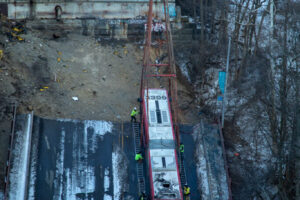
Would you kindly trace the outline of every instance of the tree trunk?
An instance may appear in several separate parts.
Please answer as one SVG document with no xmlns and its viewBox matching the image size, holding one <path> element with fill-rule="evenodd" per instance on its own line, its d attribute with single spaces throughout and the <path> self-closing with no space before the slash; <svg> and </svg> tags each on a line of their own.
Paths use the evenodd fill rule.
<svg viewBox="0 0 300 200">
<path fill-rule="evenodd" d="M 203 1 L 205 0 L 200 0 L 200 16 L 201 20 L 200 18 L 201 22 L 201 31 L 200 35 L 201 33 L 200 39 L 201 37 L 201 42 L 205 41 L 204 40 L 204 31 L 205 27 L 204 20 L 204 10 L 203 6 L 204 8 L 204 4 Z"/>
<path fill-rule="evenodd" d="M 197 4 L 196 5 L 196 0 L 193 0 L 193 16 L 195 21 L 197 16 L 196 12 Z"/>
<path fill-rule="evenodd" d="M 295 200 L 300 200 L 300 119 L 300 109 L 299 100 L 298 98 L 297 116 L 297 135 L 295 144 L 294 148 L 295 154 L 295 185 L 296 187 L 295 192 L 296 190 Z M 300 82 L 299 80 L 300 76 L 297 81 L 299 86 Z M 299 87 L 297 88 L 299 89 Z"/>
<path fill-rule="evenodd" d="M 278 163 L 279 179 L 279 186 L 282 199 L 288 199 L 287 197 L 287 193 L 288 193 L 285 186 L 285 182 L 287 181 L 285 177 L 286 173 L 286 159 L 284 153 L 285 155 L 286 148 L 285 150 L 285 145 L 287 142 L 287 87 L 287 58 L 288 54 L 287 41 L 287 36 L 288 26 L 287 28 L 288 20 L 288 7 L 286 7 L 284 12 L 285 16 L 284 28 L 283 37 L 283 61 L 281 66 L 280 95 L 279 93 L 280 102 L 280 116 L 279 135 L 278 148 L 277 146 L 278 152 Z"/>
<path fill-rule="evenodd" d="M 294 123 L 296 126 L 294 130 L 294 135 L 295 141 L 293 147 L 293 151 L 295 159 L 295 178 L 294 183 L 296 187 L 295 188 L 295 200 L 300 200 L 300 98 L 299 94 L 300 90 L 300 78 L 299 74 L 300 58 L 296 59 L 296 75 L 295 79 L 296 89 L 295 101 L 296 99 L 295 107 L 296 109 L 295 110 L 296 114 Z"/>
<path fill-rule="evenodd" d="M 243 22 L 245 17 L 248 10 L 248 5 L 249 7 L 250 0 L 247 0 L 245 8 L 242 10 L 243 5 L 245 2 L 245 0 L 241 0 L 243 1 L 238 5 L 238 11 L 236 19 L 235 28 L 234 35 L 235 33 L 235 63 L 237 67 L 238 65 L 239 51 L 238 44 L 240 35 L 240 31 L 241 25 Z M 240 70 L 238 68 L 236 75 L 236 79 L 240 78 L 239 77 L 239 74 Z M 247 28 L 246 26 L 245 28 Z"/>
<path fill-rule="evenodd" d="M 271 15 L 270 22 L 270 72 L 271 72 L 270 76 L 272 92 L 271 93 L 271 103 L 270 122 L 270 126 L 272 137 L 272 149 L 276 156 L 277 156 L 278 152 L 278 148 L 277 150 L 278 144 L 277 128 L 276 109 L 275 98 L 276 94 L 275 87 L 275 61 L 273 57 L 273 40 L 275 40 L 274 35 L 274 2 L 275 1 L 271 0 L 270 7 L 270 17 Z"/>
<path fill-rule="evenodd" d="M 258 47 L 258 43 L 260 38 L 261 31 L 263 23 L 266 13 L 266 11 L 264 11 L 262 16 L 261 19 L 259 26 L 258 32 L 256 36 L 255 34 L 255 47 L 254 54 L 256 55 Z M 267 11 L 270 7 L 270 0 L 267 7 Z"/>
<path fill-rule="evenodd" d="M 212 5 L 211 8 L 212 12 L 211 23 L 210 21 L 211 25 L 210 24 L 211 27 L 211 34 L 214 34 L 215 30 L 215 23 L 216 9 L 216 4 L 215 0 L 212 1 Z"/>
</svg>

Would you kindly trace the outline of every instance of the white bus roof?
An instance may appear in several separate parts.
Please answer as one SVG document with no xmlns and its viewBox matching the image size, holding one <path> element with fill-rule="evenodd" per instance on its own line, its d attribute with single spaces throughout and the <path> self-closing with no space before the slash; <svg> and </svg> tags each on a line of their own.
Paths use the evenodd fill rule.
<svg viewBox="0 0 300 200">
<path fill-rule="evenodd" d="M 152 173 L 154 192 L 155 198 L 160 199 L 180 199 L 180 187 L 177 169 L 174 149 L 151 149 L 150 151 L 151 161 Z"/>
<path fill-rule="evenodd" d="M 168 98 L 167 91 L 163 89 L 147 89 L 149 90 L 145 90 L 144 97 L 146 113 L 148 110 L 147 116 L 149 124 L 149 128 L 151 126 L 171 126 L 171 118 L 169 110 Z M 147 100 L 147 96 L 148 94 L 149 98 Z M 149 110 L 147 107 L 149 103 Z"/>
</svg>

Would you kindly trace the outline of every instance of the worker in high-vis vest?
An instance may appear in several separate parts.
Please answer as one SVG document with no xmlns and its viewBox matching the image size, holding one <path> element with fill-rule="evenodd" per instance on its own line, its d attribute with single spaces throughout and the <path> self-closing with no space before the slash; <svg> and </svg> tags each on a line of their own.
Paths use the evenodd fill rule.
<svg viewBox="0 0 300 200">
<path fill-rule="evenodd" d="M 139 197 L 139 200 L 147 200 L 147 197 L 145 193 L 143 192 L 142 192 Z"/>
<path fill-rule="evenodd" d="M 186 200 L 188 200 L 190 195 L 190 188 L 186 183 L 184 186 L 184 195 Z"/>
<path fill-rule="evenodd" d="M 135 155 L 135 160 L 139 162 L 141 162 L 143 159 L 142 154 L 143 153 L 139 152 Z"/>
<path fill-rule="evenodd" d="M 131 113 L 131 122 L 134 122 L 132 121 L 136 122 L 136 116 L 138 113 L 137 109 L 135 106 Z"/>
<path fill-rule="evenodd" d="M 184 144 L 182 143 L 180 143 L 180 148 L 179 146 L 180 153 L 184 153 Z"/>
</svg>

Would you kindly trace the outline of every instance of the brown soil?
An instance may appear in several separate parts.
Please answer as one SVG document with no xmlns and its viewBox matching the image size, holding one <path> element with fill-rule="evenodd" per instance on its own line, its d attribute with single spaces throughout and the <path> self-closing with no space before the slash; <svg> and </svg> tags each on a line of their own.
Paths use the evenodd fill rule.
<svg viewBox="0 0 300 200">
<path fill-rule="evenodd" d="M 127 121 L 130 112 L 133 107 L 138 105 L 137 100 L 139 93 L 141 71 L 143 51 L 139 46 L 129 43 L 123 44 L 102 45 L 96 42 L 94 38 L 76 34 L 70 34 L 64 38 L 60 38 L 56 40 L 52 40 L 44 36 L 42 32 L 32 31 L 22 37 L 26 38 L 24 43 L 17 42 L 13 43 L 8 43 L 4 51 L 5 55 L 1 62 L 2 66 L 0 76 L 0 80 L 2 85 L 1 96 L 8 97 L 14 97 L 19 103 L 19 113 L 25 113 L 33 110 L 35 114 L 42 117 L 51 118 L 92 119 L 98 120 Z M 187 92 L 185 87 L 179 84 L 178 89 L 183 101 L 178 102 L 186 108 L 190 97 L 185 95 L 190 92 Z M 183 118 L 183 122 L 191 122 L 192 116 L 189 120 Z"/>
</svg>

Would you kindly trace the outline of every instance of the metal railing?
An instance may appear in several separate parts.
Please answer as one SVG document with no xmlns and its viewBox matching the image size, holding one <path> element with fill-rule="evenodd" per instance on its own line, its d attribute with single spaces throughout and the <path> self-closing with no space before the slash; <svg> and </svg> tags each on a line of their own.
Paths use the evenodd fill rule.
<svg viewBox="0 0 300 200">
<path fill-rule="evenodd" d="M 12 150 L 14 139 L 15 126 L 16 118 L 17 105 L 15 102 L 12 107 L 13 116 L 11 128 L 9 143 L 10 145 L 8 149 L 7 158 L 6 166 L 5 179 L 4 199 L 5 200 L 9 199 L 8 198 L 9 178 L 10 168 L 11 159 L 12 151 Z"/>
</svg>

